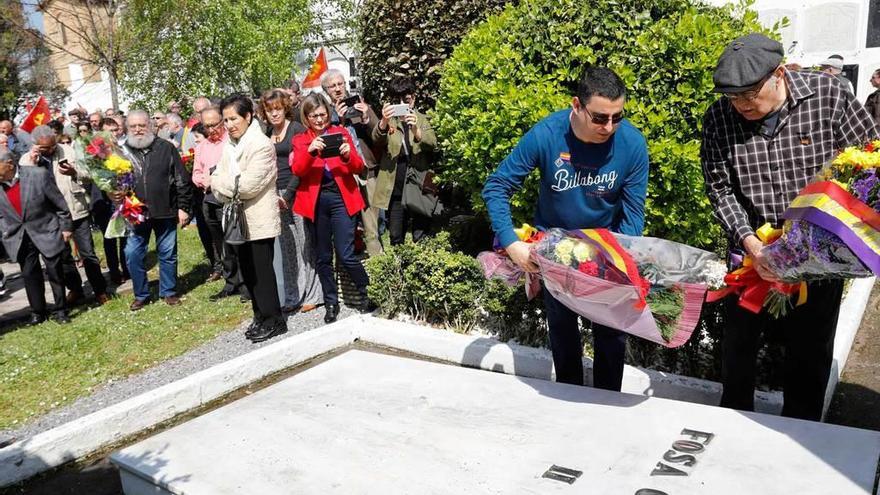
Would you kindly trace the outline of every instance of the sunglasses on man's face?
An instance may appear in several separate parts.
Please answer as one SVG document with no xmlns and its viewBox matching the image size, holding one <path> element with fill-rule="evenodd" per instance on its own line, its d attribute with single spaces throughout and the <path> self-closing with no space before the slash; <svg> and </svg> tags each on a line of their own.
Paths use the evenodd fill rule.
<svg viewBox="0 0 880 495">
<path fill-rule="evenodd" d="M 583 109 L 587 114 L 589 116 L 592 123 L 598 125 L 602 126 L 606 125 L 610 121 L 613 125 L 617 125 L 624 119 L 624 115 L 623 111 L 616 113 L 611 115 L 602 113 L 593 113 L 588 110 L 584 105 Z"/>
</svg>

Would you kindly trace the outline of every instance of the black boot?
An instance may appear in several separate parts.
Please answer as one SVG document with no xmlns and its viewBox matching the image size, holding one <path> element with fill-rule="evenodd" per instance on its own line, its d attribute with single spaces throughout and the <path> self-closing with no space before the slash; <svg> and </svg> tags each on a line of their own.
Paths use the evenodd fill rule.
<svg viewBox="0 0 880 495">
<path fill-rule="evenodd" d="M 287 326 L 285 321 L 276 321 L 271 323 L 265 323 L 258 326 L 248 338 L 254 343 L 258 343 L 270 339 L 287 331 Z"/>
<path fill-rule="evenodd" d="M 261 323 L 255 320 L 251 322 L 251 323 L 247 328 L 244 334 L 246 338 L 250 339 L 254 333 L 258 331 L 261 327 Z"/>
<path fill-rule="evenodd" d="M 325 310 L 326 310 L 324 319 L 325 323 L 331 323 L 335 322 L 339 313 L 339 304 L 325 304 Z"/>
</svg>

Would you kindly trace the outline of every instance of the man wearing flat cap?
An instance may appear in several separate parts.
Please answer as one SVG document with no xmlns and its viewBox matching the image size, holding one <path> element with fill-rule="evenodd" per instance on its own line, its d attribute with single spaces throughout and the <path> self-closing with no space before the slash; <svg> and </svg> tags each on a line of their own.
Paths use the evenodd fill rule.
<svg viewBox="0 0 880 495">
<path fill-rule="evenodd" d="M 717 217 L 728 235 L 732 254 L 749 254 L 760 277 L 776 281 L 762 254 L 762 243 L 754 232 L 765 223 L 781 228 L 783 213 L 795 196 L 840 149 L 850 145 L 860 145 L 880 135 L 872 117 L 836 77 L 825 73 L 788 71 L 783 65 L 783 46 L 761 34 L 751 34 L 734 40 L 724 49 L 714 72 L 715 91 L 724 95 L 707 109 L 703 122 L 701 158 L 708 195 Z M 763 314 L 756 315 L 739 307 L 735 298 L 728 298 L 726 325 L 722 342 L 722 406 L 753 411 L 756 360 L 761 333 L 766 330 L 779 334 L 785 347 L 783 416 L 814 420 L 821 419 L 825 391 L 832 361 L 833 344 L 842 292 L 842 280 L 810 282 L 808 301 L 776 321 Z"/>
</svg>

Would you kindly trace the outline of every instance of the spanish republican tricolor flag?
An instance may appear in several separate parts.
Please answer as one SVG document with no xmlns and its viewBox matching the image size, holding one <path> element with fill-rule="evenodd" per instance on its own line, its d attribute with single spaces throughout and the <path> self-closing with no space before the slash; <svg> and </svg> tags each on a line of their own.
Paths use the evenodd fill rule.
<svg viewBox="0 0 880 495">
<path fill-rule="evenodd" d="M 20 128 L 26 132 L 30 133 L 35 128 L 41 125 L 47 124 L 51 119 L 50 111 L 48 103 L 45 98 L 41 95 L 25 119 L 21 123 Z"/>
<path fill-rule="evenodd" d="M 307 75 L 301 84 L 302 88 L 315 88 L 320 87 L 320 78 L 328 69 L 328 65 L 323 46 L 319 52 Z"/>
</svg>

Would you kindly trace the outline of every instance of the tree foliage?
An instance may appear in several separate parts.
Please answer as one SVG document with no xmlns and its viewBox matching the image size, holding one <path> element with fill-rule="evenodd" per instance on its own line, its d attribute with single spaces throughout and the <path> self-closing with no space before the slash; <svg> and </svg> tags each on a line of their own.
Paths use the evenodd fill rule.
<svg viewBox="0 0 880 495">
<path fill-rule="evenodd" d="M 410 76 L 417 87 L 419 105 L 432 108 L 437 94 L 441 67 L 454 48 L 471 27 L 493 13 L 497 13 L 510 0 L 364 0 L 357 21 L 357 42 L 361 55 L 361 73 L 364 85 L 369 91 L 368 96 L 375 101 L 394 75 Z"/>
<path fill-rule="evenodd" d="M 0 119 L 7 119 L 13 117 L 23 105 L 25 101 L 33 101 L 39 94 L 43 94 L 52 105 L 60 105 L 69 93 L 59 83 L 57 77 L 48 62 L 48 49 L 39 33 L 29 28 L 24 15 L 21 2 L 17 0 L 0 0 Z"/>
<path fill-rule="evenodd" d="M 128 5 L 123 22 L 123 29 L 141 45 L 124 64 L 120 82 L 135 105 L 162 106 L 169 100 L 192 98 L 201 95 L 220 95 L 233 91 L 255 92 L 279 85 L 291 76 L 295 53 L 302 48 L 304 38 L 312 28 L 313 24 L 308 2 L 304 0 L 213 0 L 209 2 L 194 0 L 131 0 Z"/>
<path fill-rule="evenodd" d="M 704 191 L 699 159 L 701 119 L 706 109 L 718 96 L 712 93 L 712 70 L 726 43 L 744 33 L 764 30 L 747 4 L 719 9 L 683 0 L 525 0 L 484 22 L 466 36 L 445 65 L 433 123 L 441 139 L 445 156 L 444 179 L 467 190 L 476 209 L 485 208 L 479 194 L 485 180 L 530 127 L 553 110 L 567 107 L 584 64 L 608 65 L 622 77 L 629 91 L 625 110 L 628 118 L 642 131 L 648 141 L 651 166 L 646 212 L 647 233 L 699 246 L 715 246 L 721 234 Z M 516 223 L 530 221 L 537 195 L 537 173 L 533 173 L 511 203 Z"/>
</svg>

